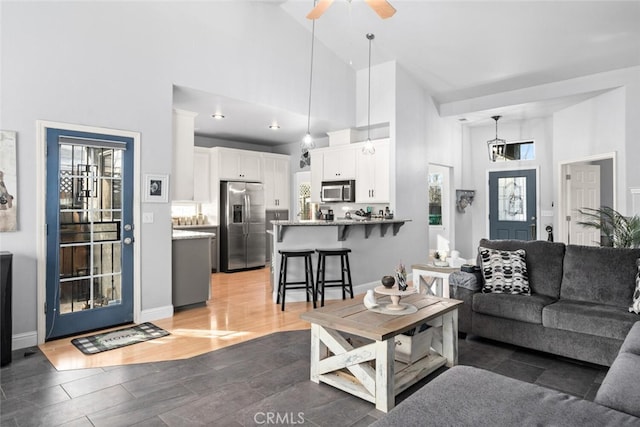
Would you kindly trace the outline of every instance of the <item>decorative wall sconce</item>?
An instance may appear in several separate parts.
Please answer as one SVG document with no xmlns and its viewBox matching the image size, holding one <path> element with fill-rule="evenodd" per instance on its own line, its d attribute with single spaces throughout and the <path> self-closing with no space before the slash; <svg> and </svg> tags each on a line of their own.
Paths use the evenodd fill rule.
<svg viewBox="0 0 640 427">
<path fill-rule="evenodd" d="M 464 213 L 467 206 L 472 205 L 475 195 L 475 190 L 456 190 L 456 207 L 459 212 Z"/>
</svg>

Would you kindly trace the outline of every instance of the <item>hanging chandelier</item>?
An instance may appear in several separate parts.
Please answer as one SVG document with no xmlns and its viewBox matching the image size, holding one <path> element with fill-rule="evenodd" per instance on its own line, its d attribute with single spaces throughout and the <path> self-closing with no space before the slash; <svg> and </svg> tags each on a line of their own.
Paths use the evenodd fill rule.
<svg viewBox="0 0 640 427">
<path fill-rule="evenodd" d="M 498 138 L 498 120 L 502 117 L 498 115 L 491 118 L 495 120 L 496 131 L 495 138 L 491 140 L 487 141 L 487 145 L 489 157 L 490 161 L 495 162 L 500 157 L 504 158 L 506 152 L 506 148 L 507 144 L 506 140 Z"/>
<path fill-rule="evenodd" d="M 369 42 L 369 49 L 368 80 L 368 105 L 367 128 L 367 139 L 362 149 L 362 153 L 365 154 L 370 155 L 375 153 L 375 147 L 374 147 L 370 137 L 371 123 L 371 42 L 375 37 L 373 33 L 369 33 L 365 35 Z"/>
</svg>

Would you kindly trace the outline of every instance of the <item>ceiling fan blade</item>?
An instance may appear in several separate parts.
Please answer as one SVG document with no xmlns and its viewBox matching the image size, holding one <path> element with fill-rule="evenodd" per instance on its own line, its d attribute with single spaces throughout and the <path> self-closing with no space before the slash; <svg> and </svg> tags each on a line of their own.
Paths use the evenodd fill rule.
<svg viewBox="0 0 640 427">
<path fill-rule="evenodd" d="M 387 0 L 365 0 L 368 5 L 383 19 L 389 18 L 395 14 L 396 10 Z"/>
<path fill-rule="evenodd" d="M 333 0 L 319 0 L 319 1 L 316 5 L 306 17 L 307 19 L 314 20 L 320 17 L 333 2 Z"/>
</svg>

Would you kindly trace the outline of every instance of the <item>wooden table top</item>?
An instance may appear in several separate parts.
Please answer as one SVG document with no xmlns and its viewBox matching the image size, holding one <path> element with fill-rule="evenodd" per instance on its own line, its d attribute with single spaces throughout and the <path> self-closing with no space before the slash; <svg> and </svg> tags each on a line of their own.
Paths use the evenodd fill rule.
<svg viewBox="0 0 640 427">
<path fill-rule="evenodd" d="M 456 309 L 463 301 L 419 294 L 402 297 L 401 302 L 413 305 L 419 310 L 415 313 L 404 315 L 394 315 L 378 313 L 368 310 L 363 304 L 363 295 L 358 295 L 351 299 L 344 300 L 300 314 L 300 318 L 314 324 L 349 333 L 374 340 L 382 341 L 409 330 L 439 316 Z M 377 300 L 382 303 L 390 301 L 388 296 Z"/>
</svg>

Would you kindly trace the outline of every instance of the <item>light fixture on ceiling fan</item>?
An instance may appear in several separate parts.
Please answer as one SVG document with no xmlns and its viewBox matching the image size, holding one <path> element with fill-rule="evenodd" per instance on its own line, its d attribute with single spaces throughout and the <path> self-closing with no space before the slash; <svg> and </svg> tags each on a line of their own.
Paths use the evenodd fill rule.
<svg viewBox="0 0 640 427">
<path fill-rule="evenodd" d="M 495 162 L 498 157 L 504 157 L 506 151 L 506 147 L 507 143 L 505 139 L 498 138 L 498 120 L 503 116 L 496 115 L 491 118 L 495 120 L 496 134 L 494 139 L 487 141 L 488 152 L 490 161 Z"/>
<path fill-rule="evenodd" d="M 371 121 L 371 56 L 371 46 L 372 40 L 376 37 L 371 33 L 367 33 L 366 36 L 369 42 L 369 53 L 368 76 L 368 104 L 367 127 L 367 139 L 362 149 L 362 153 L 369 155 L 375 154 L 375 147 L 374 147 L 370 137 Z"/>
<path fill-rule="evenodd" d="M 366 3 L 377 13 L 380 18 L 385 19 L 389 18 L 395 14 L 396 10 L 387 0 L 365 0 Z M 312 20 L 318 19 L 331 5 L 334 0 L 319 0 L 319 1 L 312 10 L 306 17 Z"/>
</svg>

